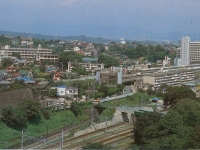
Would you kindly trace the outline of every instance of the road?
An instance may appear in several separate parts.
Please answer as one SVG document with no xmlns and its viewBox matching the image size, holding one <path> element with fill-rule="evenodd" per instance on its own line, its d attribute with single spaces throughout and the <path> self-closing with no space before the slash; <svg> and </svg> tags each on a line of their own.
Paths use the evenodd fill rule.
<svg viewBox="0 0 200 150">
<path fill-rule="evenodd" d="M 74 81 L 81 80 L 92 79 L 96 79 L 96 76 L 85 76 L 87 77 L 83 77 L 76 79 L 66 79 L 60 80 L 65 82 Z M 55 81 L 58 82 L 59 82 L 59 81 Z"/>
</svg>

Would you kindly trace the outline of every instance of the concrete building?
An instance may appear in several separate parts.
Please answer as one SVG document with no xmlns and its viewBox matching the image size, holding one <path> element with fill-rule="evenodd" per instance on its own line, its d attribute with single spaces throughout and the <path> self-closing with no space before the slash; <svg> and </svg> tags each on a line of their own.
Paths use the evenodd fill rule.
<svg viewBox="0 0 200 150">
<path fill-rule="evenodd" d="M 190 64 L 193 64 L 200 63 L 200 42 L 190 42 Z"/>
<path fill-rule="evenodd" d="M 104 68 L 104 64 L 102 63 L 103 64 L 93 63 L 87 62 L 89 63 L 80 63 L 78 64 L 86 69 L 86 71 L 92 71 L 93 72 L 98 70 L 102 70 Z"/>
<path fill-rule="evenodd" d="M 147 74 L 144 76 L 143 77 L 143 83 L 146 84 L 147 84 L 147 83 L 152 85 L 155 89 L 159 88 L 161 85 L 165 83 L 165 84 L 173 86 L 179 86 L 183 84 L 184 83 L 194 80 L 194 72 L 191 68 L 191 70 L 180 70 L 165 72 L 161 73 Z"/>
<path fill-rule="evenodd" d="M 190 64 L 190 37 L 186 36 L 184 37 L 182 37 L 181 50 L 181 65 L 185 65 L 185 66 Z"/>
<path fill-rule="evenodd" d="M 5 53 L 3 54 L 7 53 L 9 55 L 7 56 L 12 56 L 12 53 L 16 52 L 19 53 L 22 59 L 33 60 L 39 61 L 44 60 L 50 60 L 54 61 L 54 62 L 58 60 L 59 56 L 54 54 L 52 54 L 52 49 L 43 49 L 40 44 L 37 49 L 29 48 L 10 48 L 10 46 L 6 45 L 8 46 L 3 47 L 0 49 L 0 53 Z"/>
<path fill-rule="evenodd" d="M 79 47 L 74 47 L 74 51 L 76 52 L 81 50 L 80 49 Z"/>
<path fill-rule="evenodd" d="M 64 100 L 66 97 L 71 98 L 72 98 L 72 99 L 76 97 L 74 96 L 78 96 L 78 88 L 73 87 L 64 85 L 58 85 L 57 89 L 56 87 L 57 91 L 57 96 L 58 96 L 60 100 Z"/>
<path fill-rule="evenodd" d="M 187 65 L 200 63 L 200 42 L 190 42 L 190 37 L 186 36 L 184 37 L 182 37 L 181 50 L 177 49 L 177 55 L 174 61 L 174 64 L 177 66 L 184 66 L 182 65 L 186 66 Z"/>
</svg>

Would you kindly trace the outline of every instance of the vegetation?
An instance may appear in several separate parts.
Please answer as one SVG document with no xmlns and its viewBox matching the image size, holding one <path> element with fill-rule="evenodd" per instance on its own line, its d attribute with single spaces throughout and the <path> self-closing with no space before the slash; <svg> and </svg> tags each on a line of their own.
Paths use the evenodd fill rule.
<svg viewBox="0 0 200 150">
<path fill-rule="evenodd" d="M 177 86 L 173 87 L 169 86 L 171 87 L 167 87 L 165 91 L 164 98 L 164 103 L 166 106 L 171 105 L 174 103 L 175 103 L 180 99 L 188 98 L 193 99 L 194 99 L 196 98 L 196 94 L 188 87 L 184 87 L 184 86 L 179 87 Z"/>
<path fill-rule="evenodd" d="M 67 68 L 68 67 L 68 63 L 69 61 L 72 62 L 82 62 L 82 56 L 73 51 L 69 51 L 71 52 L 61 52 L 59 56 L 58 62 L 58 66 L 62 67 L 63 64 L 63 68 Z"/>
<path fill-rule="evenodd" d="M 198 131 L 200 124 L 199 114 L 200 104 L 197 100 L 187 99 L 183 99 L 176 103 L 168 112 L 166 116 L 164 116 L 155 112 L 151 113 L 145 113 L 138 117 L 137 120 L 135 127 L 135 143 L 142 146 L 142 148 L 149 149 L 195 149 L 200 147 L 199 142 L 200 144 L 200 140 L 196 137 L 200 136 Z"/>
<path fill-rule="evenodd" d="M 17 59 L 21 59 L 20 53 L 16 52 L 14 52 L 13 51 L 12 56 L 17 57 Z"/>
<path fill-rule="evenodd" d="M 10 106 L 8 106 L 2 109 L 1 116 L 2 123 L 3 121 L 7 126 L 18 129 L 26 126 L 27 121 L 32 122 L 36 121 L 35 120 L 40 118 L 40 113 L 41 107 L 39 102 L 38 101 L 30 100 L 27 100 L 20 102 L 17 108 L 14 108 Z"/>
<path fill-rule="evenodd" d="M 119 66 L 119 61 L 116 59 L 110 56 L 105 55 L 101 54 L 100 53 L 98 62 L 101 63 L 106 64 L 104 65 L 106 69 L 107 68 L 114 66 Z"/>
<path fill-rule="evenodd" d="M 9 58 L 4 58 L 3 60 L 2 58 L 1 64 L 3 68 L 9 67 L 9 66 L 13 64 L 13 61 Z"/>
<path fill-rule="evenodd" d="M 149 96 L 145 93 L 136 93 L 130 96 L 128 96 L 119 100 L 113 101 L 104 102 L 104 105 L 109 106 L 118 106 L 116 107 L 121 106 L 139 106 L 141 103 L 141 99 L 143 104 L 143 105 L 148 104 L 149 104 Z"/>
<path fill-rule="evenodd" d="M 75 116 L 73 112 L 69 110 L 64 110 L 52 111 L 52 110 L 51 106 L 50 108 L 45 110 L 43 109 L 39 109 L 42 110 L 38 113 L 42 116 L 40 116 L 40 119 L 36 119 L 35 121 L 31 120 L 26 122 L 26 125 L 22 126 L 27 130 L 24 130 L 24 134 L 28 134 L 31 136 L 24 141 L 31 142 L 34 138 L 38 137 L 38 138 L 42 136 L 45 137 L 47 136 L 47 129 L 49 133 L 56 130 L 61 129 L 66 127 L 66 118 L 67 120 L 67 127 L 75 125 L 74 123 L 79 124 L 85 120 L 88 119 L 88 114 L 87 116 L 84 112 L 82 115 Z M 23 128 L 17 128 L 13 127 L 11 128 L 4 123 L 4 121 L 0 121 L 0 135 L 4 135 L 5 136 L 0 136 L 0 141 L 8 141 L 8 146 L 10 147 L 21 142 L 21 129 Z M 80 104 L 81 108 L 84 109 L 89 108 L 92 106 L 89 102 L 85 104 Z M 7 146 L 4 144 L 0 143 L 0 148 L 4 148 Z M 14 109 L 12 107 L 12 110 L 16 110 L 18 108 Z M 48 114 L 48 116 L 45 115 Z M 82 112 L 84 111 L 83 109 Z"/>
</svg>

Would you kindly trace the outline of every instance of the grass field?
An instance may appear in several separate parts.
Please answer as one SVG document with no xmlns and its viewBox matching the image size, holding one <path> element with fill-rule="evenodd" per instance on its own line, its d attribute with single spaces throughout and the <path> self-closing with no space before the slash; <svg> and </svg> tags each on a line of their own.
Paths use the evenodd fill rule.
<svg viewBox="0 0 200 150">
<path fill-rule="evenodd" d="M 87 115 L 83 115 L 76 117 L 71 111 L 67 110 L 59 110 L 61 111 L 53 112 L 50 111 L 50 118 L 49 120 L 45 120 L 43 117 L 42 119 L 32 124 L 28 123 L 25 131 L 24 134 L 28 134 L 32 137 L 38 137 L 47 133 L 47 127 L 49 133 L 58 129 L 62 128 L 66 126 L 66 117 L 67 119 L 67 125 L 70 126 L 81 123 L 82 121 L 87 119 L 88 117 Z M 8 127 L 2 122 L 0 122 L 0 149 L 6 148 L 6 143 L 4 142 L 8 142 L 8 146 L 10 147 L 14 145 L 19 144 L 21 141 L 22 131 L 20 130 L 13 129 Z"/>
<path fill-rule="evenodd" d="M 143 93 L 136 93 L 130 96 L 128 96 L 124 98 L 110 101 L 102 103 L 104 104 L 102 105 L 113 106 L 117 107 L 122 106 L 139 106 L 141 102 L 141 99 L 143 99 L 143 102 L 141 103 L 145 104 L 149 104 L 149 96 L 147 94 Z"/>
</svg>

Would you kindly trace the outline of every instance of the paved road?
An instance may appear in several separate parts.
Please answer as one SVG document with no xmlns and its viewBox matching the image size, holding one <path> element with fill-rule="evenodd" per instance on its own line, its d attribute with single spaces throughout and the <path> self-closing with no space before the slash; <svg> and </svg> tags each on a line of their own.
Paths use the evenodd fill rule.
<svg viewBox="0 0 200 150">
<path fill-rule="evenodd" d="M 96 79 L 96 76 L 86 76 L 88 77 L 83 77 L 76 79 L 64 79 L 60 81 L 62 81 L 66 82 L 71 81 L 83 80 L 90 79 Z M 59 82 L 58 80 L 57 82 Z"/>
<path fill-rule="evenodd" d="M 124 98 L 133 94 L 135 93 L 128 93 L 130 94 L 125 94 L 112 97 L 106 98 L 101 99 L 100 103 L 102 103 L 108 101 L 114 100 L 117 99 Z"/>
</svg>

